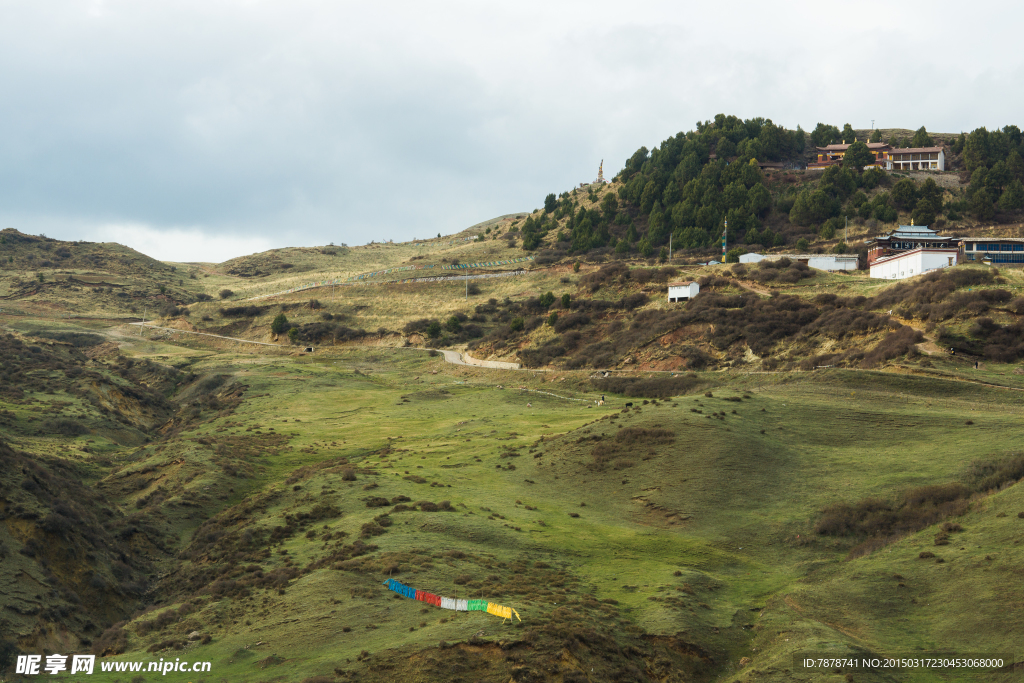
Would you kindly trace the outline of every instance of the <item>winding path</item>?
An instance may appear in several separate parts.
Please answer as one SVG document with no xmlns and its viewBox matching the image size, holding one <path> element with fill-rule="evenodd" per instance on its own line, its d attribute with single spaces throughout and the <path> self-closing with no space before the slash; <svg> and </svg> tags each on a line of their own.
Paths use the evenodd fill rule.
<svg viewBox="0 0 1024 683">
<path fill-rule="evenodd" d="M 522 369 L 520 364 L 510 362 L 481 360 L 456 351 L 441 349 L 422 349 L 418 347 L 396 347 L 427 351 L 435 350 L 443 354 L 444 360 L 451 364 L 495 369 L 516 370 Z M 231 337 L 189 330 L 185 330 L 158 326 L 141 322 L 134 322 L 127 325 L 140 326 L 146 329 L 160 330 L 174 333 L 191 334 L 244 343 L 275 347 L 284 349 L 295 348 L 289 345 L 271 343 Z"/>
<path fill-rule="evenodd" d="M 140 326 L 149 329 L 154 329 L 167 331 L 176 333 L 191 334 L 238 342 L 282 348 L 291 348 L 286 345 L 250 340 L 239 338 L 235 338 L 219 335 L 189 330 L 184 330 L 176 328 L 170 328 L 152 325 L 141 322 L 126 323 L 129 325 Z"/>
<path fill-rule="evenodd" d="M 480 360 L 456 351 L 440 349 L 439 351 L 443 354 L 445 361 L 454 364 L 459 365 L 497 369 L 516 370 L 522 369 L 520 364 L 516 363 L 499 361 Z"/>
</svg>

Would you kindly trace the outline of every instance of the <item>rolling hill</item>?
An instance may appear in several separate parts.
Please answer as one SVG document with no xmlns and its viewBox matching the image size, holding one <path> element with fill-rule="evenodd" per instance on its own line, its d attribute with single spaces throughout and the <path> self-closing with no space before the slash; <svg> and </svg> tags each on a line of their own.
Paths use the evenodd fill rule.
<svg viewBox="0 0 1024 683">
<path fill-rule="evenodd" d="M 454 236 L 410 243 L 282 249 L 226 262 L 162 264 L 117 245 L 66 243 L 4 230 L 0 253 L 0 670 L 20 654 L 95 653 L 103 664 L 180 660 L 211 662 L 204 681 L 479 681 L 1014 680 L 1018 664 L 1022 501 L 1020 437 L 1022 276 L 1020 270 L 968 265 L 896 284 L 776 262 L 774 266 L 700 266 L 700 248 L 663 261 L 605 247 L 572 250 L 553 224 L 556 210 L 487 221 Z M 918 669 L 800 668 L 805 657 L 928 656 L 941 653 L 1000 656 L 1003 664 L 976 672 Z M 523 621 L 444 609 L 387 591 L 388 578 L 434 594 L 514 606 Z M 432 347 L 524 364 L 522 370 L 497 370 L 447 363 Z M 698 278 L 703 293 L 684 305 L 665 301 L 667 281 Z M 158 674 L 126 670 L 94 673 L 98 680 L 156 680 Z M 600 208 L 605 189 L 577 201 Z"/>
</svg>

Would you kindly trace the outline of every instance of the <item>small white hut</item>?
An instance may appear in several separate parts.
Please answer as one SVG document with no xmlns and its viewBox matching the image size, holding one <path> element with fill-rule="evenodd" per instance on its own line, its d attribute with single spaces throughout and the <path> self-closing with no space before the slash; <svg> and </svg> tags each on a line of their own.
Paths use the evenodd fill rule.
<svg viewBox="0 0 1024 683">
<path fill-rule="evenodd" d="M 698 283 L 693 281 L 680 281 L 678 282 L 672 282 L 668 284 L 668 302 L 674 302 L 683 301 L 691 299 L 698 294 L 700 288 Z"/>
</svg>

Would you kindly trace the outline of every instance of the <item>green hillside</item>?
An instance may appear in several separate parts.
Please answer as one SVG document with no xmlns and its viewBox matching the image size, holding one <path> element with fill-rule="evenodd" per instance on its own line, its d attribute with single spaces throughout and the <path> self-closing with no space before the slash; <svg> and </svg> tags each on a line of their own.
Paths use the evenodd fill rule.
<svg viewBox="0 0 1024 683">
<path fill-rule="evenodd" d="M 557 199 L 549 212 L 503 216 L 453 235 L 415 242 L 280 249 L 219 263 L 161 263 L 118 245 L 65 242 L 4 230 L 0 254 L 0 678 L 33 681 L 9 668 L 19 654 L 97 654 L 98 667 L 162 661 L 210 662 L 209 672 L 169 674 L 177 680 L 282 681 L 772 681 L 1015 680 L 1024 628 L 1014 608 L 1024 597 L 1019 578 L 1024 462 L 1018 444 L 1024 398 L 1024 277 L 1019 269 L 965 265 L 894 284 L 853 273 L 823 273 L 794 262 L 701 266 L 696 245 L 664 261 L 618 245 L 631 227 L 654 248 L 651 217 L 625 197 L 612 214 L 599 207 L 634 180 L 621 177 L 613 186 Z M 1002 656 L 1000 670 L 800 668 L 802 657 L 924 657 L 941 654 Z M 523 620 L 446 610 L 386 590 L 389 577 L 431 594 L 511 605 Z M 453 364 L 432 348 L 523 364 L 519 371 Z M 668 303 L 667 282 L 696 278 L 703 291 L 688 303 Z M 154 682 L 164 674 L 114 668 L 88 680 Z M 608 243 L 573 246 L 585 223 Z M 636 170 L 646 186 L 657 175 L 653 152 Z M 797 137 L 787 132 L 779 159 L 798 159 Z M 764 221 L 779 213 L 775 183 L 759 176 L 773 202 Z M 956 154 L 970 158 L 972 132 Z M 706 138 L 682 136 L 682 151 Z M 699 135 L 730 129 L 708 122 Z"/>
</svg>

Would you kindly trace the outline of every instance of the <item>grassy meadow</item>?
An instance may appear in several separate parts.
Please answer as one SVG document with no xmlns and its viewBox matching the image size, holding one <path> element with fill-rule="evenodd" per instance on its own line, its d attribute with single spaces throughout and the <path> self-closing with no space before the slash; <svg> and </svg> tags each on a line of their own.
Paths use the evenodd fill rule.
<svg viewBox="0 0 1024 683">
<path fill-rule="evenodd" d="M 846 559 L 854 540 L 813 534 L 820 511 L 831 503 L 875 497 L 895 499 L 912 487 L 964 480 L 973 464 L 1008 456 L 1020 438 L 1020 392 L 920 376 L 846 371 L 741 376 L 709 373 L 700 392 L 649 403 L 612 396 L 604 407 L 584 375 L 507 372 L 452 366 L 417 349 L 338 349 L 311 357 L 190 350 L 160 341 L 126 336 L 119 351 L 136 362 L 149 358 L 247 388 L 232 414 L 209 419 L 155 445 L 109 446 L 102 457 L 114 462 L 94 475 L 127 508 L 151 512 L 177 546 L 179 563 L 165 558 L 157 593 L 178 596 L 127 622 L 124 661 L 172 656 L 214 662 L 214 681 L 304 680 L 315 676 L 439 680 L 452 657 L 483 680 L 506 680 L 518 671 L 540 671 L 552 634 L 607 624 L 623 638 L 665 638 L 639 659 L 718 680 L 793 680 L 792 653 L 806 651 L 898 653 L 920 651 L 1011 652 L 1020 630 L 1006 605 L 1020 600 L 1016 487 L 974 500 L 950 546 L 934 547 L 935 526 L 905 536 L 865 556 Z M 455 614 L 393 596 L 380 585 L 389 576 L 441 595 L 479 597 L 514 606 L 525 621 L 510 625 L 483 613 Z M 598 657 L 596 641 L 585 641 L 570 663 L 559 664 L 563 678 L 596 657 L 606 680 L 624 667 Z M 290 577 L 282 583 L 241 587 L 254 573 Z M 144 625 L 189 602 L 188 612 L 156 628 Z M 330 511 L 293 529 L 290 518 L 319 508 Z M 38 451 L 40 439 L 13 438 L 15 447 Z M 212 512 L 205 524 L 189 512 L 198 505 Z M 511 661 L 496 643 L 520 643 Z M 211 637 L 206 644 L 186 639 L 193 630 Z M 919 674 L 902 680 L 946 680 L 943 676 Z M 945 562 L 917 557 L 930 549 Z M 888 680 L 859 672 L 855 680 Z"/>
<path fill-rule="evenodd" d="M 1018 488 L 1024 379 L 1018 363 L 982 362 L 941 351 L 938 341 L 970 333 L 974 315 L 927 324 L 896 304 L 893 316 L 924 331 L 923 353 L 908 353 L 871 368 L 768 372 L 753 362 L 715 370 L 656 372 L 619 366 L 616 376 L 678 378 L 681 389 L 665 399 L 634 398 L 601 390 L 593 369 L 492 370 L 448 364 L 403 327 L 416 319 L 471 315 L 490 300 L 526 303 L 544 293 L 611 302 L 642 292 L 651 295 L 636 312 L 611 307 L 597 325 L 632 327 L 647 347 L 636 358 L 653 361 L 661 336 L 647 340 L 641 316 L 672 312 L 659 283 L 620 278 L 592 289 L 587 278 L 603 264 L 532 266 L 525 276 L 484 280 L 467 300 L 463 283 L 354 286 L 276 296 L 250 317 L 230 318 L 221 311 L 242 299 L 310 281 L 408 264 L 497 260 L 523 255 L 500 239 L 466 243 L 448 238 L 417 243 L 279 250 L 216 264 L 165 264 L 140 277 L 128 252 L 103 257 L 102 268 L 76 262 L 38 283 L 26 252 L 14 252 L 18 268 L 2 271 L 0 393 L 0 573 L 9 617 L 0 633 L 24 652 L 98 652 L 108 661 L 210 660 L 212 673 L 175 680 L 236 681 L 769 681 L 1015 680 L 1013 672 L 797 670 L 796 655 L 1004 654 L 1019 662 L 1023 500 Z M 755 282 L 727 269 L 679 265 L 677 278 L 728 277 L 711 288 L 730 296 L 754 289 L 813 301 L 821 294 L 877 296 L 894 286 L 856 274 L 815 273 L 794 283 Z M 196 330 L 270 343 L 270 321 L 281 312 L 300 324 L 332 319 L 369 332 L 355 342 L 325 343 L 309 355 L 279 339 L 280 349 L 188 334 Z M 455 613 L 395 596 L 381 585 L 390 577 L 443 596 L 487 599 L 516 609 L 524 621 L 511 623 L 481 612 Z M 127 325 L 174 297 L 189 298 L 189 312 L 156 319 L 162 330 Z M 493 352 L 502 359 L 556 335 L 545 323 Z M 995 285 L 1018 296 L 1024 284 L 1020 270 L 1003 269 Z M 63 519 L 92 519 L 90 534 L 70 534 Z M 1014 320 L 1014 311 L 995 305 L 984 314 L 1003 324 Z M 158 680 L 157 675 L 96 674 L 95 680 Z"/>
</svg>

